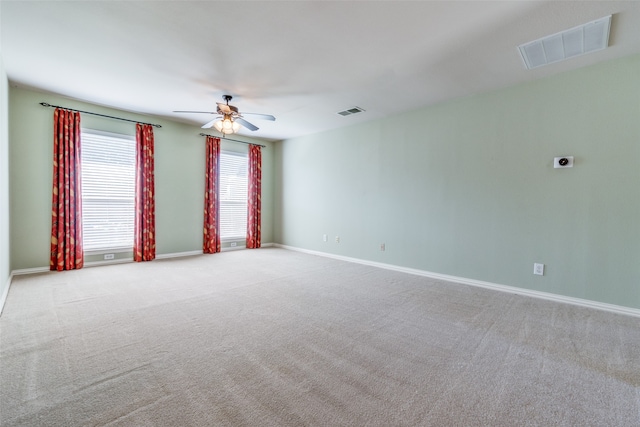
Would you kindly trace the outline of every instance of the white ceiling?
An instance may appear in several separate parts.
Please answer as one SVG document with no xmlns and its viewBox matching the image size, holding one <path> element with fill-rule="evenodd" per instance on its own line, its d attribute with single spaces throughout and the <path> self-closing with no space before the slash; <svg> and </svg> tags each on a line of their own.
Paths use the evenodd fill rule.
<svg viewBox="0 0 640 427">
<path fill-rule="evenodd" d="M 245 129 L 240 134 L 267 139 L 283 139 L 381 118 L 424 106 L 548 76 L 587 65 L 640 52 L 640 1 L 285 1 L 4 1 L 0 2 L 2 57 L 11 83 L 111 107 L 178 120 L 198 126 L 213 118 L 205 114 L 174 114 L 173 110 L 214 111 L 223 94 L 232 94 L 239 111 L 272 114 L 278 118 L 274 123 L 246 117 L 261 129 L 253 133 Z M 525 70 L 517 45 L 582 24 L 613 13 L 610 47 L 605 50 L 533 70 Z M 343 118 L 335 113 L 356 105 L 367 112 Z"/>
</svg>

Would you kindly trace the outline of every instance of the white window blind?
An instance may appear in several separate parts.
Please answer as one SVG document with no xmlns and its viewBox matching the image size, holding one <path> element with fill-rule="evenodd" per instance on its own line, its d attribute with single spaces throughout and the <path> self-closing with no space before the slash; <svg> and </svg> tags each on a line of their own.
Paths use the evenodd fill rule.
<svg viewBox="0 0 640 427">
<path fill-rule="evenodd" d="M 231 152 L 221 152 L 220 157 L 220 221 L 221 239 L 227 240 L 246 239 L 247 213 L 248 181 L 248 159 L 247 154 Z"/>
<path fill-rule="evenodd" d="M 83 130 L 81 139 L 82 189 L 83 243 L 85 251 L 117 250 L 122 249 L 131 250 L 133 246 L 135 200 L 135 137 L 131 136 Z"/>
</svg>

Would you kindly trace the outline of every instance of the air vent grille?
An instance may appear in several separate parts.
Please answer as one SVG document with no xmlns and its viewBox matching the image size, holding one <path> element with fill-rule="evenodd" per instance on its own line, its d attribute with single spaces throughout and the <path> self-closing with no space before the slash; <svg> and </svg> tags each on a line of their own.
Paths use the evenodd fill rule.
<svg viewBox="0 0 640 427">
<path fill-rule="evenodd" d="M 569 58 L 604 49 L 608 47 L 611 19 L 611 14 L 609 16 L 539 39 L 519 46 L 519 50 L 527 69 L 531 69 L 545 65 L 561 61 Z"/>
<path fill-rule="evenodd" d="M 364 112 L 365 110 L 359 107 L 356 106 L 342 111 L 340 111 L 336 114 L 338 114 L 342 116 L 348 116 L 350 115 Z"/>
</svg>

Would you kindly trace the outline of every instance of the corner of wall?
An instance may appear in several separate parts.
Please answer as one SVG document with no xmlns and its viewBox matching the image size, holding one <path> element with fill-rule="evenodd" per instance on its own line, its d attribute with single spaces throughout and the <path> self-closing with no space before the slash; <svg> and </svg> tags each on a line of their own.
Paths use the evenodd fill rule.
<svg viewBox="0 0 640 427">
<path fill-rule="evenodd" d="M 2 53 L 0 50 L 0 312 L 1 314 L 8 292 L 9 286 L 11 281 L 10 266 L 10 251 L 9 244 L 10 240 L 9 213 L 9 174 L 8 170 L 9 166 L 8 158 L 9 154 L 8 143 L 8 81 L 3 62 Z"/>
</svg>

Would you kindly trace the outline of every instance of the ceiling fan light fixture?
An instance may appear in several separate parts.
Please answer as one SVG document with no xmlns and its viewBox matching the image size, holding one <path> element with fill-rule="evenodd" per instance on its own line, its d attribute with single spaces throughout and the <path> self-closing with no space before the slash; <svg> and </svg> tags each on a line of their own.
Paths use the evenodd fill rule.
<svg viewBox="0 0 640 427">
<path fill-rule="evenodd" d="M 230 134 L 237 133 L 240 129 L 240 125 L 232 120 L 231 115 L 225 115 L 223 119 L 217 121 L 213 123 L 214 128 L 225 135 Z"/>
</svg>

